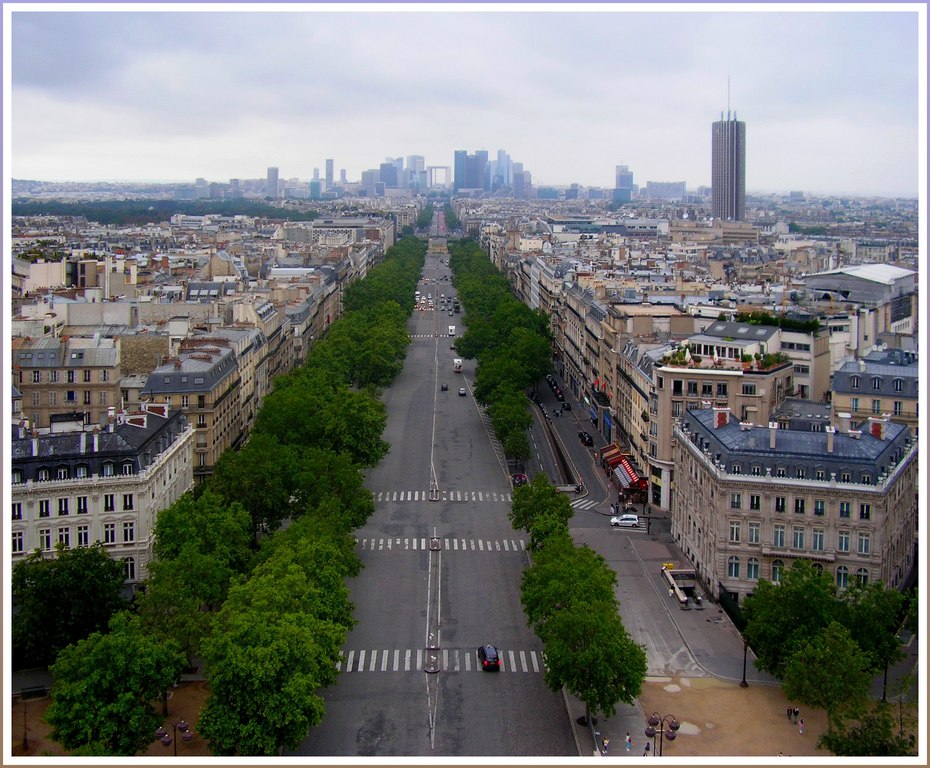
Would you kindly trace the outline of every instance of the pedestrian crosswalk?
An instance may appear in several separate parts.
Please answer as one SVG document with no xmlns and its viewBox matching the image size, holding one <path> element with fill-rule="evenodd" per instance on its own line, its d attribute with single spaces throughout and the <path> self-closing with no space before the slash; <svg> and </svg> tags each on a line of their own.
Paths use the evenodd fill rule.
<svg viewBox="0 0 930 768">
<path fill-rule="evenodd" d="M 474 491 L 444 490 L 434 491 L 434 496 L 439 501 L 485 503 L 512 503 L 512 493 L 503 491 Z M 394 491 L 381 491 L 374 493 L 375 503 L 386 502 L 415 502 L 431 500 L 429 490 L 396 490 Z"/>
<path fill-rule="evenodd" d="M 577 499 L 571 502 L 570 506 L 575 509 L 585 510 L 596 506 L 602 502 L 596 500 L 581 498 L 583 499 Z"/>
<path fill-rule="evenodd" d="M 441 537 L 436 539 L 441 544 L 439 548 L 445 551 L 522 552 L 526 550 L 526 542 L 522 539 L 512 539 L 490 540 L 486 539 Z M 420 551 L 430 549 L 431 538 L 425 537 L 407 537 L 385 538 L 356 538 L 356 544 L 364 551 L 385 551 L 389 552 Z"/>
<path fill-rule="evenodd" d="M 356 649 L 340 651 L 340 658 L 336 663 L 337 670 L 344 673 L 373 672 L 422 672 L 431 655 L 435 654 L 437 665 L 441 664 L 441 672 L 469 672 L 482 670 L 474 648 L 445 648 L 432 650 L 420 649 Z M 541 673 L 545 671 L 542 651 L 498 649 L 501 660 L 501 672 Z"/>
</svg>

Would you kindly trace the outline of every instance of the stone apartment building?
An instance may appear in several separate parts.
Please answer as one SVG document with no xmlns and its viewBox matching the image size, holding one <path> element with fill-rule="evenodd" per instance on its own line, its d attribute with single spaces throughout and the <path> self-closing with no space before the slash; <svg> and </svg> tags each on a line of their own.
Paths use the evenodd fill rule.
<svg viewBox="0 0 930 768">
<path fill-rule="evenodd" d="M 80 419 L 60 424 L 58 432 L 15 428 L 11 443 L 11 553 L 13 565 L 34 551 L 53 553 L 58 545 L 68 548 L 102 542 L 113 558 L 124 560 L 128 583 L 144 580 L 152 556 L 153 532 L 158 512 L 172 504 L 193 485 L 192 460 L 193 430 L 183 413 L 164 406 L 147 405 L 134 412 L 112 409 L 105 427 L 88 428 Z"/>
<path fill-rule="evenodd" d="M 916 564 L 917 498 L 915 491 L 918 446 L 908 427 L 873 417 L 855 429 L 829 427 L 821 431 L 778 429 L 775 423 L 763 427 L 736 419 L 729 407 L 687 411 L 675 420 L 672 462 L 676 468 L 675 493 L 671 513 L 673 538 L 692 563 L 698 577 L 716 598 L 724 591 L 740 604 L 762 578 L 776 583 L 794 559 L 810 560 L 816 569 L 829 573 L 841 590 L 854 581 L 880 581 L 890 587 L 902 586 Z"/>
<path fill-rule="evenodd" d="M 875 351 L 865 358 L 845 363 L 833 376 L 832 403 L 834 421 L 839 419 L 841 413 L 856 422 L 868 416 L 880 417 L 886 415 L 893 421 L 909 426 L 914 436 L 918 436 L 919 396 L 919 372 L 916 354 L 900 350 Z"/>
</svg>

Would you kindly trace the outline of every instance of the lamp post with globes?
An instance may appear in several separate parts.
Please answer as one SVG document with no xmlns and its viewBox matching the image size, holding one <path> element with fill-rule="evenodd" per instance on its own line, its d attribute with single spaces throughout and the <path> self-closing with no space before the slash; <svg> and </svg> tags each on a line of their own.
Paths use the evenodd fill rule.
<svg viewBox="0 0 930 768">
<path fill-rule="evenodd" d="M 194 735 L 186 721 L 182 719 L 170 723 L 173 732 L 173 736 L 168 733 L 165 727 L 162 726 L 156 729 L 155 734 L 156 739 L 160 740 L 163 745 L 167 747 L 174 743 L 174 756 L 177 756 L 177 732 L 181 731 L 181 737 L 185 742 L 189 742 L 193 739 Z"/>
<path fill-rule="evenodd" d="M 676 734 L 681 725 L 673 715 L 660 716 L 656 711 L 648 719 L 648 725 L 644 732 L 646 736 L 653 739 L 653 754 L 655 754 L 655 738 L 658 733 L 659 737 L 659 743 L 658 756 L 661 757 L 663 753 L 663 737 L 667 737 L 671 742 L 676 738 Z"/>
</svg>

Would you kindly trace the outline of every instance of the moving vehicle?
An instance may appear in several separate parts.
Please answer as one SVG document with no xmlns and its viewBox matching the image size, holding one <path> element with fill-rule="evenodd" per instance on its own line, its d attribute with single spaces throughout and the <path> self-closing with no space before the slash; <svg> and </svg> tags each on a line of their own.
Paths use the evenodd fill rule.
<svg viewBox="0 0 930 768">
<path fill-rule="evenodd" d="M 441 391 L 446 391 L 448 390 L 448 386 L 446 383 L 442 383 L 441 386 Z"/>
<path fill-rule="evenodd" d="M 459 374 L 462 370 L 463 360 L 459 358 L 453 358 L 453 371 Z"/>
<path fill-rule="evenodd" d="M 512 483 L 514 487 L 518 487 L 524 485 L 528 483 L 528 478 L 526 474 L 522 473 L 516 473 L 511 475 Z"/>
<path fill-rule="evenodd" d="M 458 392 L 459 396 L 466 396 L 467 393 L 465 388 L 464 387 L 460 387 Z"/>
<path fill-rule="evenodd" d="M 639 527 L 640 520 L 637 514 L 623 514 L 622 515 L 616 516 L 610 518 L 610 525 L 614 527 Z"/>
<path fill-rule="evenodd" d="M 585 431 L 581 431 L 577 434 L 582 443 L 587 446 L 593 446 L 593 438 L 590 434 Z"/>
<path fill-rule="evenodd" d="M 451 336 L 455 336 L 456 328 L 454 325 L 449 325 L 448 328 L 448 334 L 451 338 Z"/>
<path fill-rule="evenodd" d="M 500 661 L 500 657 L 497 648 L 493 645 L 482 645 L 477 650 L 478 659 L 483 670 L 488 671 L 499 671 L 501 666 Z"/>
</svg>

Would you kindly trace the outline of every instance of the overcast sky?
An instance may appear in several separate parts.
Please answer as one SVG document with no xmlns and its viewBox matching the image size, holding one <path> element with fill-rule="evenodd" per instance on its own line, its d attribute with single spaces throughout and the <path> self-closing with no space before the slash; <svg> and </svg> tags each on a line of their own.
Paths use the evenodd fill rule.
<svg viewBox="0 0 930 768">
<path fill-rule="evenodd" d="M 13 179 L 193 181 L 264 177 L 268 166 L 279 166 L 281 178 L 307 179 L 330 158 L 353 180 L 391 156 L 424 155 L 427 165 L 452 166 L 455 149 L 504 151 L 532 173 L 534 183 L 613 187 L 615 165 L 628 164 L 638 185 L 651 181 L 685 181 L 689 189 L 710 184 L 711 123 L 727 110 L 727 80 L 730 76 L 730 107 L 747 126 L 747 190 L 917 197 L 920 130 L 918 15 L 914 12 L 773 12 L 746 5 L 743 12 L 604 12 L 583 12 L 564 4 L 557 13 L 534 10 L 449 12 L 401 12 L 403 5 L 358 12 L 272 12 L 264 5 L 249 13 L 202 5 L 204 12 L 140 12 L 140 6 L 124 6 L 124 12 L 38 12 L 26 5 L 6 18 L 12 37 L 12 67 L 5 66 L 11 121 Z"/>
</svg>

